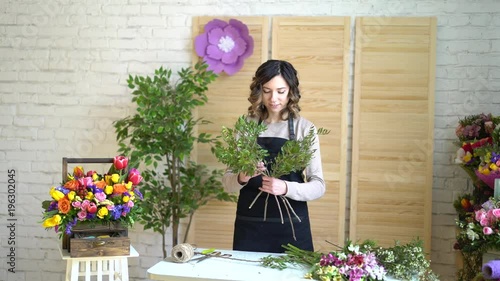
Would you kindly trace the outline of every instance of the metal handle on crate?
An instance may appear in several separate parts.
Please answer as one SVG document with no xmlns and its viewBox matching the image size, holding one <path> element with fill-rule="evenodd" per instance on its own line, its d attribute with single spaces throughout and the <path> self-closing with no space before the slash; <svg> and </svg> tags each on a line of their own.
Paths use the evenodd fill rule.
<svg viewBox="0 0 500 281">
<path fill-rule="evenodd" d="M 100 247 L 105 245 L 106 243 L 106 241 L 100 240 L 96 240 L 98 241 L 94 241 L 93 244 L 94 247 Z"/>
</svg>

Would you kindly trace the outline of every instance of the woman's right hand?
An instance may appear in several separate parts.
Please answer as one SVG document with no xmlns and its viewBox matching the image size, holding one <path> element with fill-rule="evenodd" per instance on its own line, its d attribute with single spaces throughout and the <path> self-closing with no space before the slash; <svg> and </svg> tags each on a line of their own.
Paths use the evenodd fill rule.
<svg viewBox="0 0 500 281">
<path fill-rule="evenodd" d="M 256 167 L 255 172 L 253 175 L 249 176 L 244 173 L 239 173 L 238 176 L 238 182 L 243 185 L 247 183 L 251 178 L 262 174 L 262 172 L 266 170 L 266 168 L 263 161 L 262 163 L 262 161 L 258 163 Z"/>
</svg>

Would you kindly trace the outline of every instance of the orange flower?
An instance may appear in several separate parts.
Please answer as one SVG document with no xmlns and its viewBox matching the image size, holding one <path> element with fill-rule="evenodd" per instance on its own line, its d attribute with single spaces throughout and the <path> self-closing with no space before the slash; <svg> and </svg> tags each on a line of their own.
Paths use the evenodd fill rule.
<svg viewBox="0 0 500 281">
<path fill-rule="evenodd" d="M 77 187 L 79 186 L 79 184 L 78 180 L 70 180 L 64 184 L 64 187 L 70 190 L 75 191 L 76 191 Z"/>
<path fill-rule="evenodd" d="M 71 207 L 71 204 L 68 198 L 67 197 L 63 197 L 62 199 L 58 201 L 58 208 L 61 213 L 66 214 L 70 211 Z"/>
<path fill-rule="evenodd" d="M 102 190 L 107 186 L 106 182 L 103 180 L 101 180 L 93 183 L 96 185 L 97 189 L 98 188 Z"/>
<path fill-rule="evenodd" d="M 116 194 L 123 194 L 123 193 L 128 191 L 127 187 L 125 186 L 127 185 L 121 184 L 114 184 L 113 187 L 113 193 Z"/>
</svg>

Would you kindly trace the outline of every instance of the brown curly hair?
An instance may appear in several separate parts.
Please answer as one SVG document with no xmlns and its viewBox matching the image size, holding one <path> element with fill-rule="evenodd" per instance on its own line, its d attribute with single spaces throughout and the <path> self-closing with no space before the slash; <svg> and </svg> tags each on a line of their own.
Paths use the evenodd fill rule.
<svg viewBox="0 0 500 281">
<path fill-rule="evenodd" d="M 291 63 L 281 60 L 268 60 L 257 69 L 250 85 L 250 95 L 247 100 L 251 103 L 248 109 L 248 116 L 256 117 L 261 120 L 265 120 L 269 114 L 262 102 L 262 86 L 268 82 L 276 76 L 281 75 L 288 85 L 289 89 L 288 95 L 289 101 L 286 107 L 280 113 L 282 120 L 286 120 L 290 117 L 295 118 L 299 116 L 300 109 L 299 102 L 301 96 L 299 88 L 299 82 L 296 70 Z"/>
</svg>

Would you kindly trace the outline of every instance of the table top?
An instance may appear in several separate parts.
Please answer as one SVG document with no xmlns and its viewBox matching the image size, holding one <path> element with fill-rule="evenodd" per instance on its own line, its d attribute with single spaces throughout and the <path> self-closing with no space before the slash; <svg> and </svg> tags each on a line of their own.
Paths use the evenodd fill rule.
<svg viewBox="0 0 500 281">
<path fill-rule="evenodd" d="M 130 247 L 130 253 L 129 255 L 115 256 L 106 256 L 86 257 L 71 257 L 69 252 L 67 250 L 63 250 L 61 246 L 62 245 L 59 245 L 59 249 L 61 256 L 62 259 L 65 260 L 71 259 L 74 260 L 87 260 L 91 259 L 94 260 L 98 259 L 103 260 L 108 260 L 120 258 L 125 257 L 139 257 L 139 254 L 131 244 Z"/>
<path fill-rule="evenodd" d="M 253 252 L 226 250 L 217 250 L 224 254 L 231 254 L 230 258 L 211 257 L 198 263 L 195 259 L 184 263 L 178 263 L 169 258 L 159 262 L 147 270 L 148 279 L 157 280 L 171 280 L 180 281 L 195 280 L 199 281 L 230 280 L 291 280 L 307 280 L 302 277 L 307 273 L 307 269 L 300 267 L 290 267 L 283 270 L 268 268 L 261 265 L 260 258 L 270 255 L 278 255 L 271 253 Z M 199 257 L 199 254 L 193 258 Z M 244 261 L 234 259 L 243 259 Z"/>
</svg>

